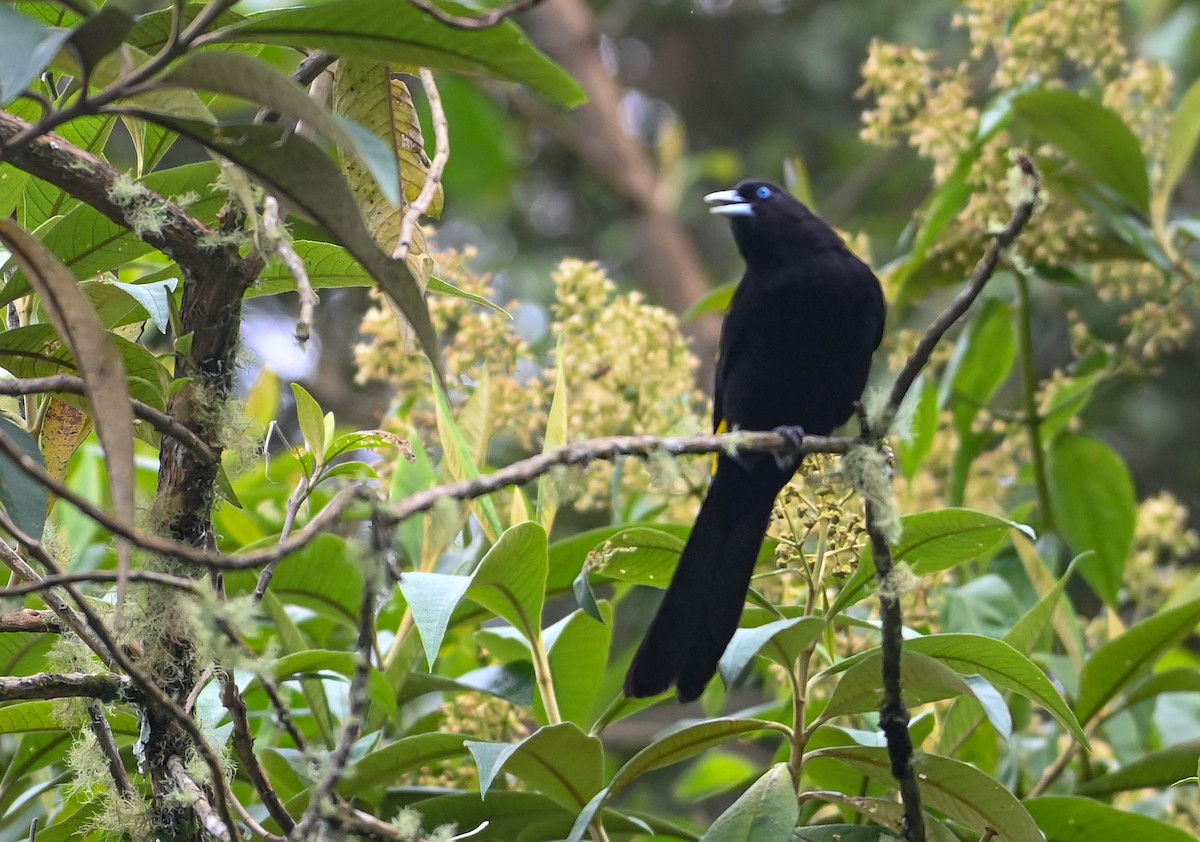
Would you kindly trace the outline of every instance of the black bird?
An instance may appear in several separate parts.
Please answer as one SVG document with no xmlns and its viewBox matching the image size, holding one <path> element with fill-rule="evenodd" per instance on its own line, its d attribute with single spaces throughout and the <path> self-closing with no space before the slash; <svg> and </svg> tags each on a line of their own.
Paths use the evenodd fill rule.
<svg viewBox="0 0 1200 842">
<path fill-rule="evenodd" d="M 727 216 L 747 267 L 725 318 L 720 339 L 714 393 L 714 429 L 767 430 L 798 427 L 808 434 L 828 435 L 850 418 L 867 382 L 872 354 L 881 341 L 886 309 L 880 284 L 871 269 L 851 252 L 834 230 L 797 200 L 772 184 L 748 179 L 729 190 L 706 195 L 712 213 Z M 652 697 L 674 686 L 682 703 L 698 698 L 714 674 L 720 658 L 738 626 L 750 580 L 776 496 L 798 468 L 800 459 L 780 460 L 765 452 L 718 456 L 714 476 L 671 583 L 626 676 L 624 688 L 627 697 Z"/>
</svg>

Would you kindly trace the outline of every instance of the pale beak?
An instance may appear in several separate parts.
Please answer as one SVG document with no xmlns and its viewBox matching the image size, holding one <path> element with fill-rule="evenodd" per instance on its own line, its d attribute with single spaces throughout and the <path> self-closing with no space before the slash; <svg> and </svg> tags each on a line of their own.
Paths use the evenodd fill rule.
<svg viewBox="0 0 1200 842">
<path fill-rule="evenodd" d="M 710 209 L 710 213 L 719 215 L 732 216 L 753 216 L 753 206 L 743 198 L 737 190 L 726 190 L 710 193 L 703 198 L 705 202 L 715 206 Z"/>
</svg>

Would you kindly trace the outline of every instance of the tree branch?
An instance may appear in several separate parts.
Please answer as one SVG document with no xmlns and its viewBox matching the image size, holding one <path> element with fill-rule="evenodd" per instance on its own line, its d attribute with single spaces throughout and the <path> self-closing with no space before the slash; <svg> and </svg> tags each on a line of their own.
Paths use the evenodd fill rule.
<svg viewBox="0 0 1200 842">
<path fill-rule="evenodd" d="M 68 673 L 62 674 L 40 673 L 36 675 L 0 678 L 0 701 L 13 701 L 73 698 L 88 698 L 104 702 L 128 701 L 134 688 L 127 677 L 109 673 L 92 674 L 88 673 Z"/>
<path fill-rule="evenodd" d="M 49 610 L 20 609 L 10 614 L 0 615 L 0 633 L 10 632 L 58 633 L 62 632 L 62 625 L 55 617 L 54 612 Z M 0 596 L 9 596 L 9 591 L 5 589 Z"/>
<path fill-rule="evenodd" d="M 209 461 L 217 461 L 218 457 L 209 446 L 192 431 L 167 414 L 138 400 L 131 401 L 135 415 L 152 426 L 161 433 L 179 441 L 200 457 Z M 13 396 L 48 393 L 59 393 L 79 395 L 86 395 L 82 379 L 72 375 L 61 374 L 34 378 L 0 380 L 0 394 Z"/>
<path fill-rule="evenodd" d="M 225 821 L 215 811 L 203 789 L 190 777 L 182 760 L 174 755 L 168 761 L 167 766 L 177 786 L 191 801 L 190 805 L 206 835 L 221 842 L 232 842 L 230 830 Z M 223 786 L 223 782 L 213 782 L 214 788 Z"/>
</svg>

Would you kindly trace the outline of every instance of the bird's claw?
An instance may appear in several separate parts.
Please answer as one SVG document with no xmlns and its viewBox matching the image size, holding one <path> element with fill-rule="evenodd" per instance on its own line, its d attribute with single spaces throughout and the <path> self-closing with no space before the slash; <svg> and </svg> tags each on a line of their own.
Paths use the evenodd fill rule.
<svg viewBox="0 0 1200 842">
<path fill-rule="evenodd" d="M 781 436 L 791 448 L 799 449 L 806 435 L 804 429 L 798 425 L 787 425 L 777 427 L 772 431 Z M 794 453 L 775 453 L 775 460 L 780 469 L 793 468 L 798 464 L 798 455 Z"/>
</svg>

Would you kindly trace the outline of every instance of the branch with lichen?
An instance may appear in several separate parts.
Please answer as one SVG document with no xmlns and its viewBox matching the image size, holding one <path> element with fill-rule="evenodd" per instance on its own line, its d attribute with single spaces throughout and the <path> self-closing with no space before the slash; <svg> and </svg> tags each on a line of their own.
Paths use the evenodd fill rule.
<svg viewBox="0 0 1200 842">
<path fill-rule="evenodd" d="M 129 699 L 132 688 L 130 680 L 126 676 L 104 673 L 95 674 L 87 673 L 41 673 L 36 675 L 0 678 L 0 701 L 17 701 L 74 698 L 86 698 L 107 702 L 114 702 Z"/>
<path fill-rule="evenodd" d="M 909 842 L 924 842 L 925 832 L 918 777 L 913 761 L 914 748 L 908 728 L 910 717 L 902 698 L 901 672 L 903 619 L 898 588 L 894 586 L 895 568 L 891 547 L 897 541 L 899 525 L 892 499 L 890 470 L 882 451 L 884 437 L 904 398 L 948 330 L 966 313 L 996 271 L 1005 249 L 1012 245 L 1035 211 L 1039 194 L 1039 179 L 1031 160 L 1021 155 L 1016 164 L 1026 180 L 1025 190 L 1007 225 L 993 237 L 965 287 L 928 327 L 894 383 L 885 406 L 873 419 L 860 411 L 861 436 L 865 445 L 850 454 L 855 482 L 865 501 L 865 523 L 872 547 L 880 601 L 883 699 L 879 724 L 886 737 L 891 770 L 898 783 L 904 807 L 904 838 Z"/>
</svg>

